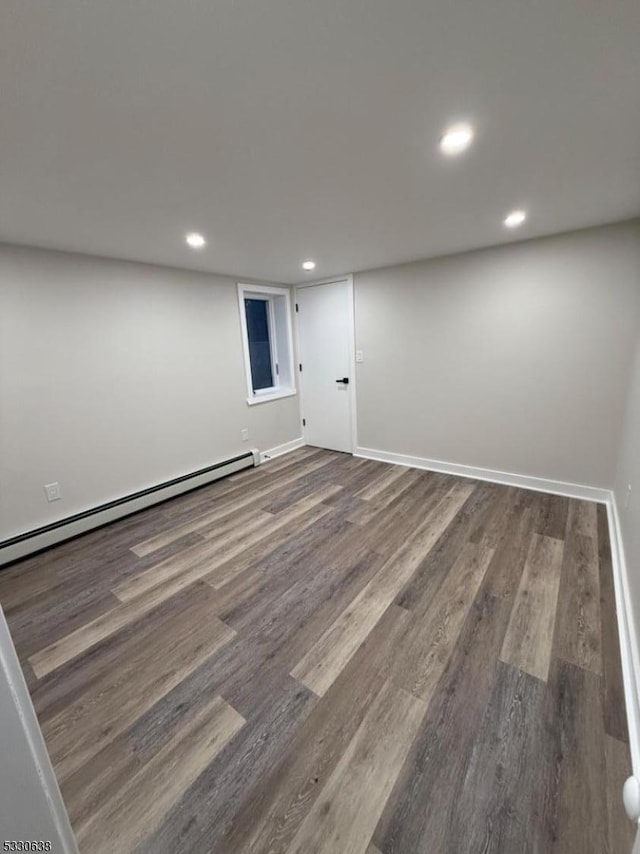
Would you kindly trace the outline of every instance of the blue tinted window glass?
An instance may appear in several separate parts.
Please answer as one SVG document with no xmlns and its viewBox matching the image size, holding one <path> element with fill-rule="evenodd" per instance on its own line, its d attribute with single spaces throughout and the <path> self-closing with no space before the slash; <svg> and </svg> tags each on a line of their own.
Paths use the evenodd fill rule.
<svg viewBox="0 0 640 854">
<path fill-rule="evenodd" d="M 246 298 L 245 303 L 245 309 L 253 391 L 257 391 L 263 389 L 273 387 L 273 371 L 269 333 L 268 310 L 268 303 L 264 300 Z"/>
</svg>

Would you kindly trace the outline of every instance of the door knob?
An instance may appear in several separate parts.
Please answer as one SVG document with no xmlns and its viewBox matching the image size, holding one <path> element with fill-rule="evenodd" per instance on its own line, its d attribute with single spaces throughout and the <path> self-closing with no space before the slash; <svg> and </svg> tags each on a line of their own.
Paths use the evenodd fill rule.
<svg viewBox="0 0 640 854">
<path fill-rule="evenodd" d="M 350 384 L 349 383 L 349 379 L 348 377 L 344 377 L 336 380 L 336 383 L 340 383 L 346 385 Z"/>
</svg>

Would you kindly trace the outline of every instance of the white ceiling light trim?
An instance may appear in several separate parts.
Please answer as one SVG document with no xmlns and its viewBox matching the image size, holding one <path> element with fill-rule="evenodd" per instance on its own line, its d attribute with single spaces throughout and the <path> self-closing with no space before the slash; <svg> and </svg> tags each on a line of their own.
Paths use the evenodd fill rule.
<svg viewBox="0 0 640 854">
<path fill-rule="evenodd" d="M 306 260 L 302 263 L 302 267 L 305 271 L 309 272 L 314 270 L 316 267 L 316 262 L 310 259 L 307 260 Z"/>
<path fill-rule="evenodd" d="M 189 232 L 185 238 L 186 242 L 191 248 L 195 249 L 199 249 L 203 248 L 206 244 L 206 240 L 202 234 L 195 232 Z"/>
<path fill-rule="evenodd" d="M 450 126 L 445 130 L 440 139 L 440 150 L 447 156 L 454 156 L 463 153 L 471 144 L 474 138 L 474 129 L 470 124 L 462 123 Z"/>
<path fill-rule="evenodd" d="M 505 218 L 503 222 L 506 227 L 511 229 L 516 228 L 523 224 L 527 217 L 526 210 L 518 209 L 510 212 Z"/>
</svg>

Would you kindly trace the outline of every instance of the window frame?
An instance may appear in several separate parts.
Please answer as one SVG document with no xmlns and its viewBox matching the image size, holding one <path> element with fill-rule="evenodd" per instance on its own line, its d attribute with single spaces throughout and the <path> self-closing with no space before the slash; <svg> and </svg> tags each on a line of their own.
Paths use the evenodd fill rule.
<svg viewBox="0 0 640 854">
<path fill-rule="evenodd" d="M 249 376 L 251 383 L 251 394 L 256 397 L 275 394 L 279 387 L 279 367 L 276 337 L 275 333 L 276 327 L 273 299 L 272 295 L 253 292 L 245 294 L 241 304 L 247 333 L 246 338 L 247 350 L 249 354 Z M 250 346 L 246 313 L 246 299 L 267 303 L 266 319 L 270 360 L 270 372 L 273 381 L 273 385 L 258 389 L 253 389 L 253 376 L 251 368 Z"/>
<path fill-rule="evenodd" d="M 238 282 L 237 287 L 246 384 L 247 388 L 247 404 L 253 405 L 296 395 L 294 363 L 292 315 L 291 306 L 291 293 L 290 288 Z M 246 314 L 245 299 L 259 299 L 268 302 L 268 328 L 274 386 L 254 391 L 251 368 L 251 362 Z M 276 311 L 276 300 L 280 300 L 285 310 L 280 320 L 277 315 L 283 313 Z M 282 344 L 283 334 L 285 338 L 284 348 Z M 278 347 L 278 338 L 282 340 Z"/>
</svg>

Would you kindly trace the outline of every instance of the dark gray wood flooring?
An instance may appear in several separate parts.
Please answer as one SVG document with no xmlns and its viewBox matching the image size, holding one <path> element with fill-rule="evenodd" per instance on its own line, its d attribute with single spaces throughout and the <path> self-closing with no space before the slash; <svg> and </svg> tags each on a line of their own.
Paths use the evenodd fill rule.
<svg viewBox="0 0 640 854">
<path fill-rule="evenodd" d="M 34 556 L 0 573 L 0 595 L 82 853 L 314 852 L 384 854 L 489 852 L 557 854 L 628 854 L 633 831 L 622 810 L 621 787 L 630 770 L 606 511 L 596 504 L 352 458 L 307 447 Z"/>
</svg>

